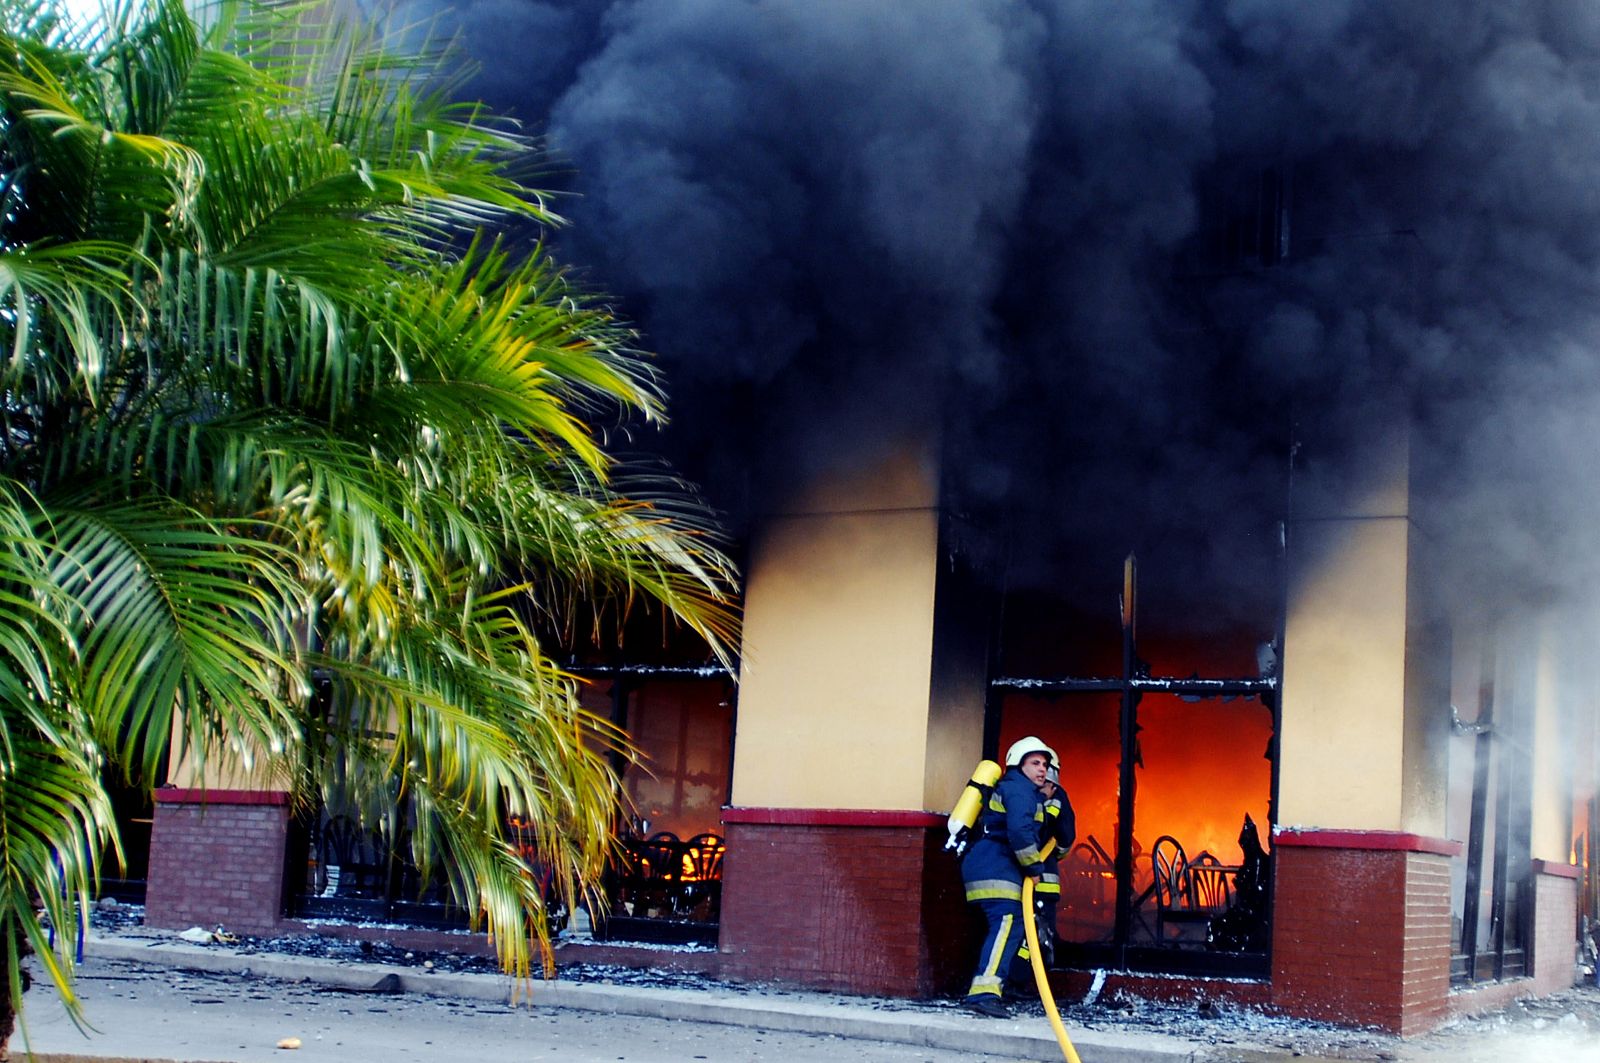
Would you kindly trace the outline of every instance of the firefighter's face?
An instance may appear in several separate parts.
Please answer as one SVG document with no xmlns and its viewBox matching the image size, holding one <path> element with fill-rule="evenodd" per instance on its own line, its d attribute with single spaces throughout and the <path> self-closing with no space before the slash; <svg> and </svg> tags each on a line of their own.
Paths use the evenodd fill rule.
<svg viewBox="0 0 1600 1063">
<path fill-rule="evenodd" d="M 1019 766 L 1022 774 L 1036 786 L 1041 785 L 1045 779 L 1050 762 L 1048 755 L 1042 752 L 1032 752 L 1024 756 Z"/>
</svg>

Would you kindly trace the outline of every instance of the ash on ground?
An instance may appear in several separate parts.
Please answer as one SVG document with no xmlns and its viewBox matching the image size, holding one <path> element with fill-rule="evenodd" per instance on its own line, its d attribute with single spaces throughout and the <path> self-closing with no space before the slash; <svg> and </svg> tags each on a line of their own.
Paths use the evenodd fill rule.
<svg viewBox="0 0 1600 1063">
<path fill-rule="evenodd" d="M 1056 999 L 1063 1021 L 1086 1029 L 1134 1033 L 1147 1030 L 1207 1043 L 1217 1050 L 1209 1060 L 1253 1060 L 1252 1049 L 1265 1048 L 1312 1060 L 1397 1060 L 1402 1042 L 1394 1036 L 1286 1017 L 1207 998 L 1187 1003 L 1160 1002 L 1115 991 L 1102 994 L 1092 1001 Z M 562 959 L 556 978 L 569 981 L 636 987 L 713 991 L 729 994 L 822 1001 L 895 1012 L 945 1013 L 959 1007 L 956 1000 L 911 1000 L 821 993 L 762 983 L 736 983 L 666 966 L 636 967 Z M 242 935 L 211 947 L 247 954 L 275 954 L 479 974 L 501 973 L 493 958 L 468 951 L 423 950 L 383 941 L 313 933 L 267 937 Z M 1550 996 L 1519 1001 L 1489 1014 L 1456 1020 L 1427 1038 L 1447 1054 L 1453 1042 L 1471 1040 L 1485 1033 L 1560 1028 L 1600 1035 L 1600 989 L 1588 978 L 1583 984 Z M 144 927 L 142 906 L 104 902 L 92 911 L 91 926 L 101 936 L 176 939 L 177 932 Z M 1046 1019 L 1038 996 L 1007 997 L 1014 1015 L 1021 1019 Z M 672 947 L 665 951 L 710 952 L 708 947 Z M 373 928 L 370 924 L 347 923 L 342 926 Z"/>
</svg>

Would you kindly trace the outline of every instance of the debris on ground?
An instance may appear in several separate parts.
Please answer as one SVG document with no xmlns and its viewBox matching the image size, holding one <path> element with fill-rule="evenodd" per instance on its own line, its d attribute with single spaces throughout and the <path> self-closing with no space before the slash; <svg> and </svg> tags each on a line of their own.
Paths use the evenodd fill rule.
<svg viewBox="0 0 1600 1063">
<path fill-rule="evenodd" d="M 1154 1001 L 1119 990 L 1104 991 L 1105 979 L 1099 976 L 1080 1000 L 1057 1000 L 1063 1021 L 1094 1031 L 1155 1032 L 1186 1038 L 1213 1046 L 1213 1059 L 1256 1058 L 1233 1050 L 1254 1045 L 1321 1060 L 1378 1061 L 1395 1056 L 1401 1040 L 1383 1032 L 1347 1028 L 1272 1014 L 1207 996 L 1184 1002 Z M 288 955 L 416 969 L 425 972 L 497 974 L 501 971 L 492 957 L 471 952 L 428 951 L 398 946 L 382 940 L 353 939 L 332 934 L 240 935 L 225 943 L 215 933 L 192 927 L 216 944 L 240 954 Z M 894 1013 L 949 1013 L 959 1010 L 959 1001 L 861 997 L 796 990 L 772 984 L 726 982 L 701 973 L 658 966 L 638 968 L 611 964 L 574 962 L 562 964 L 557 977 L 565 981 L 636 987 L 699 990 L 771 998 L 824 999 Z M 1556 1027 L 1600 1035 L 1600 986 L 1587 983 L 1550 996 L 1520 1001 L 1485 1016 L 1457 1019 L 1429 1038 L 1444 1045 L 1477 1037 Z M 144 928 L 142 906 L 126 904 L 93 910 L 90 923 L 98 934 L 121 937 L 169 937 L 171 932 Z M 1007 998 L 1014 1019 L 1045 1021 L 1044 1008 L 1037 998 Z M 388 974 L 362 993 L 402 993 L 400 976 Z"/>
</svg>

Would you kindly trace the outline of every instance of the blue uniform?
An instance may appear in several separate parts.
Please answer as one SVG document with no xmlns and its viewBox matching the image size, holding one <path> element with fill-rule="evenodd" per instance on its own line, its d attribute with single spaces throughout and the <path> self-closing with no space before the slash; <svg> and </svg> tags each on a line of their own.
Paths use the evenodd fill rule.
<svg viewBox="0 0 1600 1063">
<path fill-rule="evenodd" d="M 1055 931 L 1056 913 L 1061 891 L 1059 867 L 1062 856 L 1070 849 L 1075 839 L 1075 815 L 1065 792 L 1058 787 L 1054 796 L 1043 801 L 1043 819 L 1040 835 L 1040 845 L 1053 838 L 1056 843 L 1044 860 L 1045 868 L 1035 888 L 1035 907 L 1038 914 L 1039 934 L 1046 962 L 1050 962 Z M 1031 961 L 1025 939 L 1017 955 L 1019 970 L 1013 970 L 1013 977 L 1025 981 L 1032 981 Z"/>
<path fill-rule="evenodd" d="M 999 779 L 978 821 L 978 835 L 961 862 L 966 899 L 978 905 L 987 922 L 987 932 L 967 997 L 1001 996 L 1003 979 L 1023 939 L 1021 896 L 1023 874 L 1041 875 L 1045 868 L 1039 852 L 1040 832 L 1044 822 L 1043 799 L 1036 786 L 1013 766 Z"/>
</svg>

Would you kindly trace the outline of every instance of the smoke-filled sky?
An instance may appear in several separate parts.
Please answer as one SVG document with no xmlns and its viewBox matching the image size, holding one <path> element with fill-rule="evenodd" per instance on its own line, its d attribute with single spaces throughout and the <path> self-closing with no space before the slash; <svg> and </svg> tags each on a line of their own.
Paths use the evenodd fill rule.
<svg viewBox="0 0 1600 1063">
<path fill-rule="evenodd" d="M 1134 548 L 1171 560 L 1173 581 L 1196 571 L 1252 583 L 1271 564 L 1271 522 L 1282 515 L 1291 440 L 1306 437 L 1306 459 L 1335 465 L 1347 451 L 1322 428 L 1337 408 L 1347 441 L 1362 436 L 1369 408 L 1399 409 L 1415 421 L 1418 467 L 1441 505 L 1431 529 L 1470 570 L 1530 584 L 1549 573 L 1600 575 L 1596 429 L 1600 426 L 1600 4 L 1582 0 L 460 0 L 452 12 L 483 71 L 472 90 L 541 131 L 571 177 L 561 249 L 636 322 L 670 378 L 674 421 L 664 446 L 738 522 L 783 500 L 769 489 L 909 429 L 940 425 L 956 504 L 984 513 L 1000 502 L 1021 518 L 1013 542 L 1019 571 L 1066 579 Z"/>
</svg>

